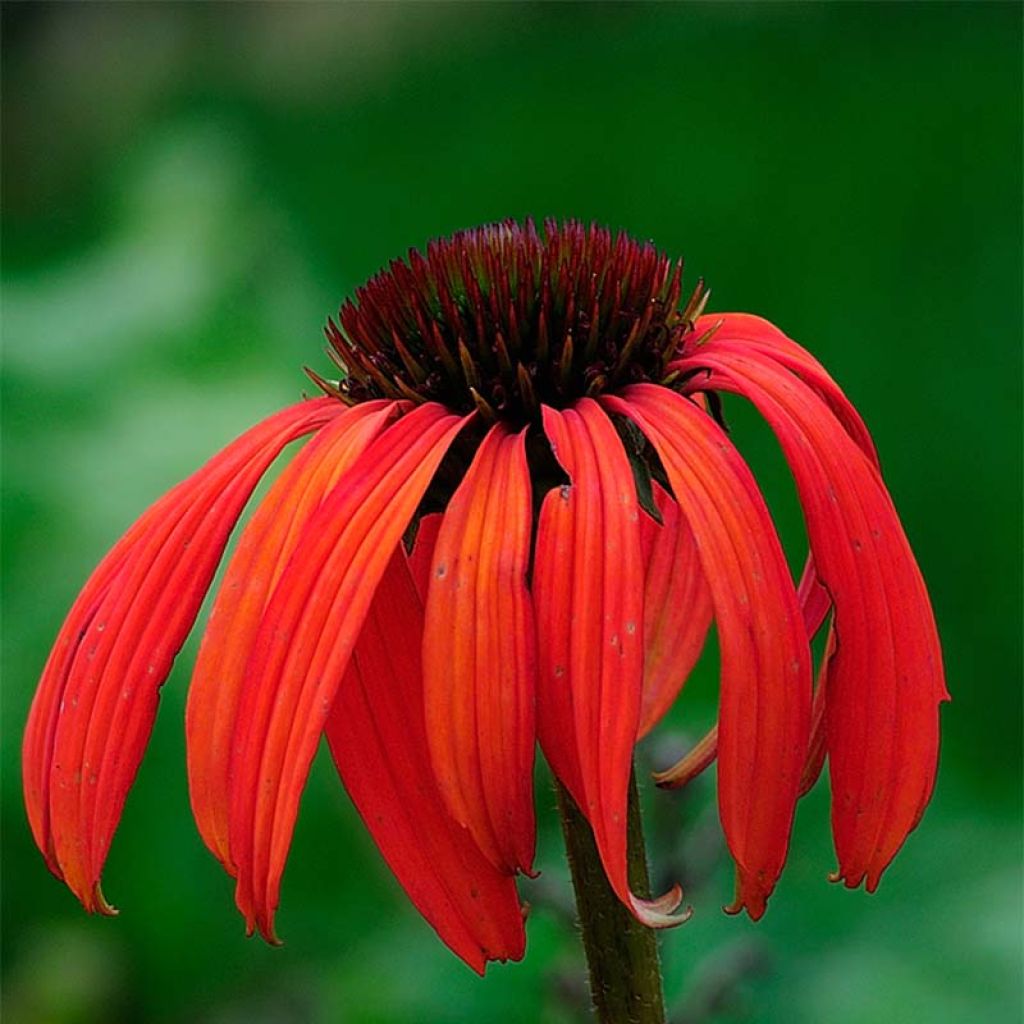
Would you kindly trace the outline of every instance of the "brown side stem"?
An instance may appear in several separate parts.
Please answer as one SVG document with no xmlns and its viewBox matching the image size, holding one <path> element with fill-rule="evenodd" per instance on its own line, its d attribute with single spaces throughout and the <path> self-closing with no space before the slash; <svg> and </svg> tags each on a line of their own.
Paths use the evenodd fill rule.
<svg viewBox="0 0 1024 1024">
<path fill-rule="evenodd" d="M 655 932 L 638 922 L 615 895 L 609 886 L 589 824 L 565 789 L 556 783 L 565 842 L 576 898 L 578 916 L 588 965 L 592 999 L 599 1024 L 666 1024 L 660 964 Z M 635 776 L 630 785 L 628 829 L 628 862 L 630 885 L 637 895 L 647 899 L 650 895 L 648 872 Z"/>
</svg>

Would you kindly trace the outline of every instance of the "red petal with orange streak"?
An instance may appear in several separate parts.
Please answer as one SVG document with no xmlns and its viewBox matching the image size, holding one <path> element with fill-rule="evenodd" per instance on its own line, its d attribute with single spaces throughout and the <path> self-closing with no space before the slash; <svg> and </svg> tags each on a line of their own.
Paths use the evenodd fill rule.
<svg viewBox="0 0 1024 1024">
<path fill-rule="evenodd" d="M 711 589 L 722 652 L 722 673 L 718 739 L 720 812 L 727 841 L 738 868 L 738 894 L 733 910 L 745 906 L 752 918 L 760 917 L 784 863 L 808 738 L 811 696 L 810 652 L 797 597 L 774 526 L 750 471 L 719 426 L 696 405 L 668 390 L 651 384 L 627 387 L 622 398 L 604 397 L 605 408 L 634 419 L 657 450 L 678 503 L 695 536 L 705 575 Z"/>
<path fill-rule="evenodd" d="M 298 805 L 316 747 L 374 593 L 389 561 L 450 443 L 465 421 L 432 402 L 414 409 L 386 430 L 361 456 L 304 527 L 296 549 L 271 596 L 247 666 L 229 765 L 231 811 L 229 825 L 230 851 L 237 873 L 236 900 L 251 930 L 256 925 L 269 941 L 275 941 L 273 926 L 281 876 L 292 837 Z"/>
<path fill-rule="evenodd" d="M 646 564 L 644 603 L 644 671 L 641 710 L 638 736 L 643 737 L 657 724 L 674 702 L 701 653 L 712 618 L 711 595 L 699 560 L 694 535 L 673 500 L 656 481 L 653 486 L 655 505 L 662 516 L 662 526 L 645 517 L 646 528 L 654 531 Z"/>
<path fill-rule="evenodd" d="M 433 777 L 426 732 L 420 638 L 423 634 L 423 606 L 404 554 L 398 551 L 392 558 L 378 588 L 326 724 L 326 735 L 340 776 L 381 853 L 414 904 L 451 949 L 481 975 L 488 960 L 521 959 L 525 946 L 523 918 L 513 877 L 496 869 L 448 812 Z"/>
<path fill-rule="evenodd" d="M 130 529 L 95 571 L 68 616 L 44 672 L 30 714 L 23 747 L 25 796 L 36 840 L 54 872 L 64 879 L 89 911 L 112 912 L 100 893 L 99 879 L 109 846 L 152 728 L 160 689 L 193 623 L 234 524 L 260 477 L 287 443 L 328 423 L 343 408 L 329 398 L 303 402 L 277 413 L 243 435 L 151 507 Z"/>
<path fill-rule="evenodd" d="M 552 491 L 545 499 L 539 527 L 534 586 L 541 668 L 538 686 L 538 721 L 541 744 L 550 763 L 588 818 L 612 889 L 640 920 L 652 926 L 670 926 L 683 919 L 672 915 L 682 898 L 678 886 L 656 901 L 643 901 L 630 892 L 627 875 L 627 796 L 639 720 L 643 671 L 643 572 L 638 502 L 630 464 L 611 420 L 593 400 L 585 399 L 561 413 L 545 406 L 542 421 L 555 455 L 573 483 Z"/>
<path fill-rule="evenodd" d="M 833 598 L 837 650 L 828 665 L 826 684 L 826 729 L 833 797 L 833 829 L 841 876 L 851 888 L 865 880 L 870 891 L 924 811 L 934 786 L 939 742 L 938 704 L 947 698 L 938 637 L 926 588 L 894 507 L 875 466 L 853 440 L 817 393 L 770 359 L 751 352 L 731 354 L 701 352 L 698 358 L 712 370 L 714 385 L 746 395 L 775 430 L 796 480 L 818 571 Z"/>
<path fill-rule="evenodd" d="M 240 537 L 215 600 L 193 672 L 186 713 L 189 789 L 194 816 L 204 841 L 229 872 L 232 868 L 228 845 L 228 772 L 229 752 L 247 659 L 269 597 L 296 545 L 303 526 L 344 473 L 384 427 L 394 412 L 393 402 L 370 402 L 345 410 L 298 453 L 261 502 Z"/>
<path fill-rule="evenodd" d="M 445 512 L 434 547 L 424 629 L 423 662 L 427 736 L 438 786 L 453 817 L 465 826 L 494 865 L 509 872 L 531 870 L 535 844 L 532 780 L 535 742 L 536 644 L 532 603 L 526 581 L 530 561 L 532 514 L 530 479 L 525 450 L 525 432 L 516 434 L 500 423 L 489 430 Z"/>
</svg>

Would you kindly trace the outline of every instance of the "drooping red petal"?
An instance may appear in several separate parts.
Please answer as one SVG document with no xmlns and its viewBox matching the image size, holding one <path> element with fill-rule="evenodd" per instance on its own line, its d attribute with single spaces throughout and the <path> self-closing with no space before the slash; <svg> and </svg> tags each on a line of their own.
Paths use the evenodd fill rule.
<svg viewBox="0 0 1024 1024">
<path fill-rule="evenodd" d="M 341 687 L 326 722 L 326 735 L 340 776 L 380 851 L 414 904 L 452 950 L 481 974 L 488 960 L 520 960 L 526 947 L 523 920 L 513 877 L 495 868 L 446 809 L 432 772 L 425 725 L 421 647 L 424 608 L 403 553 L 396 550 L 377 589 Z"/>
<path fill-rule="evenodd" d="M 23 740 L 22 773 L 26 810 L 35 841 L 52 873 L 63 881 L 63 874 L 55 853 L 51 828 L 49 794 L 54 744 L 64 691 L 75 655 L 94 622 L 97 609 L 108 592 L 112 580 L 117 578 L 134 543 L 144 533 L 152 518 L 151 511 L 136 522 L 101 562 L 86 583 L 63 624 L 45 667 L 32 704 Z"/>
<path fill-rule="evenodd" d="M 242 533 L 215 600 L 194 669 L 186 711 L 186 729 L 190 799 L 198 827 L 205 843 L 227 869 L 232 870 L 228 845 L 228 775 L 229 753 L 247 660 L 272 589 L 296 547 L 303 526 L 344 473 L 384 427 L 394 411 L 394 403 L 375 401 L 348 408 L 299 452 L 268 492 Z"/>
<path fill-rule="evenodd" d="M 699 337 L 711 328 L 715 328 L 707 348 L 701 347 L 701 352 L 717 353 L 723 351 L 741 355 L 745 352 L 764 356 L 798 375 L 829 407 L 847 432 L 877 468 L 879 464 L 877 452 L 870 434 L 856 409 L 820 363 L 809 353 L 767 320 L 748 314 L 726 314 L 701 317 L 695 328 L 695 336 Z M 812 787 L 823 766 L 826 753 L 823 680 L 825 674 L 824 663 L 816 689 L 810 746 L 801 787 L 801 796 Z M 813 558 L 809 555 L 799 590 L 809 637 L 813 638 L 831 608 L 831 599 L 815 574 Z M 830 627 L 824 662 L 828 662 L 834 649 L 834 636 Z M 682 363 L 674 363 L 674 368 L 679 369 Z"/>
<path fill-rule="evenodd" d="M 296 549 L 271 596 L 248 663 L 237 717 L 229 767 L 231 808 L 229 826 L 230 850 L 237 873 L 236 901 L 251 930 L 256 925 L 269 941 L 274 941 L 273 916 L 301 793 L 321 734 L 376 587 L 440 461 L 464 421 L 433 402 L 418 407 L 385 431 L 363 454 L 305 525 Z"/>
<path fill-rule="evenodd" d="M 659 787 L 667 789 L 682 788 L 708 768 L 717 758 L 718 727 L 716 723 L 692 749 L 669 768 L 653 773 L 652 777 Z M 824 676 L 824 666 L 834 649 L 832 634 L 830 630 L 820 676 L 813 698 L 809 746 L 801 778 L 800 797 L 814 785 L 824 763 L 825 751 L 823 722 L 824 691 L 820 684 Z M 814 568 L 813 558 L 808 557 L 798 590 L 798 597 L 809 641 L 813 640 L 832 606 L 827 592 L 818 581 Z"/>
<path fill-rule="evenodd" d="M 841 876 L 851 888 L 865 880 L 870 891 L 924 811 L 934 785 L 939 741 L 938 704 L 947 698 L 939 642 L 926 588 L 891 500 L 877 470 L 815 390 L 769 358 L 753 352 L 731 353 L 722 350 L 718 353 L 700 352 L 694 359 L 712 371 L 713 386 L 747 395 L 776 432 L 796 481 L 819 574 L 833 598 L 837 650 L 828 665 L 826 700 L 827 740 L 833 795 L 833 829 Z"/>
<path fill-rule="evenodd" d="M 530 559 L 532 512 L 530 479 L 525 450 L 525 432 L 516 434 L 500 423 L 489 430 L 445 512 L 433 553 L 424 632 L 423 664 L 427 735 L 438 786 L 453 817 L 465 826 L 494 865 L 510 872 L 531 870 L 535 841 L 532 779 L 535 742 L 536 644 L 532 603 L 526 580 Z"/>
<path fill-rule="evenodd" d="M 784 863 L 808 738 L 811 694 L 810 652 L 793 584 L 771 518 L 748 467 L 713 419 L 687 400 L 655 384 L 628 387 L 621 396 L 601 399 L 608 409 L 634 419 L 657 450 L 678 503 L 695 536 L 705 575 L 711 589 L 722 652 L 722 675 L 719 720 L 719 806 L 726 838 L 738 869 L 738 894 L 733 910 L 745 906 L 754 919 L 760 916 Z"/>
<path fill-rule="evenodd" d="M 698 338 L 712 328 L 716 328 L 709 341 L 693 354 L 698 362 L 703 354 L 721 351 L 741 352 L 745 350 L 766 356 L 795 373 L 824 400 L 848 433 L 877 467 L 878 463 L 877 451 L 870 434 L 858 412 L 820 362 L 809 352 L 790 338 L 772 323 L 756 315 L 739 313 L 707 314 L 697 319 L 693 334 Z M 671 364 L 671 368 L 677 369 L 683 366 L 685 360 Z"/>
<path fill-rule="evenodd" d="M 262 474 L 287 443 L 322 426 L 343 409 L 329 398 L 302 402 L 270 417 L 239 438 L 151 507 L 128 531 L 90 578 L 64 624 L 44 672 L 30 714 L 23 747 L 25 797 L 34 834 L 52 870 L 65 880 L 89 911 L 113 912 L 100 893 L 99 879 L 109 846 L 152 728 L 160 689 L 193 623 L 235 521 Z"/>
<path fill-rule="evenodd" d="M 675 502 L 656 481 L 653 486 L 655 504 L 662 518 L 660 526 L 646 516 L 643 521 L 652 533 L 646 564 L 644 606 L 644 677 L 638 737 L 642 738 L 657 724 L 672 705 L 701 653 L 712 618 L 711 596 L 698 555 L 694 535 Z"/>
<path fill-rule="evenodd" d="M 643 670 L 643 574 L 638 501 L 629 461 L 610 419 L 592 399 L 581 399 L 574 408 L 560 412 L 543 408 L 544 431 L 572 483 L 555 489 L 545 497 L 539 524 L 533 589 L 537 614 L 540 672 L 538 680 L 538 727 L 541 744 L 551 766 L 589 820 L 611 887 L 645 924 L 668 927 L 682 919 L 671 915 L 682 898 L 678 886 L 656 901 L 643 901 L 630 892 L 627 875 L 627 797 L 639 719 Z"/>
</svg>

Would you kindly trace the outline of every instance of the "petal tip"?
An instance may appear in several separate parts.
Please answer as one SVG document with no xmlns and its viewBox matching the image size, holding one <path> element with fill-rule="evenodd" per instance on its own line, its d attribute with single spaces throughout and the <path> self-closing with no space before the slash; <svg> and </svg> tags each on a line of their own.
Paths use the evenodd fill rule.
<svg viewBox="0 0 1024 1024">
<path fill-rule="evenodd" d="M 81 898 L 82 905 L 90 914 L 97 913 L 103 916 L 113 917 L 119 915 L 118 908 L 109 903 L 102 892 L 101 883 L 97 881 L 86 898 Z"/>
<path fill-rule="evenodd" d="M 276 935 L 275 923 L 273 913 L 257 913 L 255 920 L 255 925 L 260 935 L 267 944 L 273 947 L 279 947 L 283 945 L 282 940 Z"/>
<path fill-rule="evenodd" d="M 667 892 L 658 898 L 646 900 L 631 895 L 630 901 L 632 912 L 639 921 L 648 927 L 659 929 L 675 927 L 687 921 L 692 915 L 692 907 L 688 907 L 681 912 L 677 912 L 683 899 L 683 891 L 680 885 L 676 884 Z"/>
<path fill-rule="evenodd" d="M 736 879 L 736 894 L 733 902 L 722 908 L 724 912 L 731 916 L 737 915 L 745 910 L 751 920 L 756 922 L 762 918 L 766 910 L 768 899 L 774 887 L 774 882 L 766 887 L 763 878 L 759 877 L 762 873 L 752 875 L 738 868 Z"/>
</svg>

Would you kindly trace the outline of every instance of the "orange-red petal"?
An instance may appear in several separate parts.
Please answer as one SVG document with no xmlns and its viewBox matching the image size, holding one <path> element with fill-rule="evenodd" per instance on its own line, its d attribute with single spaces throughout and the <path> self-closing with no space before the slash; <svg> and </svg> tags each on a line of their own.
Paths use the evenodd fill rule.
<svg viewBox="0 0 1024 1024">
<path fill-rule="evenodd" d="M 33 832 L 53 871 L 65 880 L 87 909 L 111 912 L 98 887 L 102 866 L 153 725 L 161 686 L 192 625 L 235 522 L 260 477 L 287 443 L 322 426 L 343 408 L 329 398 L 303 402 L 275 414 L 239 438 L 145 512 L 94 572 L 69 614 L 46 667 L 31 710 L 23 748 L 25 796 Z"/>
<path fill-rule="evenodd" d="M 377 586 L 440 461 L 465 420 L 434 403 L 427 403 L 408 413 L 376 439 L 307 522 L 297 546 L 270 599 L 247 666 L 230 758 L 230 852 L 237 874 L 236 901 L 250 928 L 257 927 L 268 940 L 274 942 L 273 919 L 299 801 L 318 741 Z"/>
<path fill-rule="evenodd" d="M 677 924 L 682 918 L 672 915 L 682 898 L 678 886 L 656 901 L 641 900 L 630 891 L 627 875 L 627 797 L 640 712 L 643 671 L 643 604 L 644 582 L 638 501 L 628 457 L 609 418 L 592 399 L 581 399 L 574 408 L 560 412 L 544 407 L 543 424 L 555 455 L 572 481 L 546 496 L 539 523 L 534 582 L 541 670 L 538 682 L 538 727 L 541 744 L 552 767 L 589 820 L 611 887 L 643 922 L 656 927 Z"/>
<path fill-rule="evenodd" d="M 732 353 L 723 347 L 714 353 L 700 352 L 698 359 L 711 372 L 714 386 L 746 395 L 775 430 L 797 483 L 818 572 L 833 598 L 836 650 L 827 667 L 825 707 L 828 751 L 833 793 L 833 830 L 840 867 L 839 874 L 851 888 L 865 880 L 870 891 L 921 816 L 934 787 L 939 741 L 938 704 L 947 698 L 937 631 L 925 585 L 893 505 L 877 469 L 821 396 L 793 373 L 768 356 L 745 349 Z"/>
<path fill-rule="evenodd" d="M 642 700 L 638 736 L 642 738 L 657 724 L 675 701 L 703 648 L 712 617 L 711 595 L 701 565 L 693 533 L 675 502 L 656 481 L 653 486 L 654 500 L 662 519 L 661 526 L 644 515 L 644 529 L 651 534 L 646 562 L 644 602 L 644 668 Z"/>
<path fill-rule="evenodd" d="M 708 768 L 717 759 L 717 723 L 692 749 L 669 768 L 653 773 L 652 777 L 659 787 L 669 789 L 682 788 Z M 800 795 L 804 795 L 813 785 L 821 771 L 825 755 L 824 732 L 824 691 L 820 684 L 824 677 L 824 667 L 834 648 L 832 634 L 830 630 L 822 666 L 812 705 L 810 740 L 801 780 Z M 798 596 L 809 641 L 813 639 L 832 605 L 827 593 L 817 579 L 812 558 L 808 557 L 798 591 Z"/>
<path fill-rule="evenodd" d="M 873 440 L 859 413 L 823 366 L 812 354 L 792 340 L 774 324 L 756 315 L 739 313 L 709 314 L 697 319 L 693 336 L 698 337 L 712 328 L 716 328 L 711 339 L 694 354 L 698 363 L 703 355 L 721 350 L 735 352 L 745 350 L 766 356 L 795 373 L 827 404 L 846 431 L 877 467 L 878 457 Z M 693 368 L 693 361 L 683 360 L 672 364 L 672 368 Z"/>
<path fill-rule="evenodd" d="M 394 553 L 372 602 L 342 684 L 326 721 L 326 734 L 338 772 L 376 844 L 409 897 L 446 944 L 480 974 L 489 960 L 521 959 L 525 946 L 524 921 L 512 876 L 493 867 L 467 833 L 449 814 L 433 776 L 427 740 L 420 641 L 423 634 L 423 602 L 417 591 L 404 552 Z"/>
<path fill-rule="evenodd" d="M 186 711 L 187 756 L 190 797 L 197 826 L 207 846 L 230 872 L 232 866 L 228 846 L 228 775 L 229 753 L 247 660 L 271 592 L 297 544 L 303 526 L 344 473 L 384 427 L 394 410 L 393 402 L 368 402 L 344 411 L 303 448 L 280 475 L 243 530 L 216 597 L 194 668 Z"/>
<path fill-rule="evenodd" d="M 433 552 L 423 639 L 424 695 L 428 743 L 439 788 L 453 817 L 465 826 L 494 865 L 509 872 L 531 870 L 535 844 L 532 780 L 535 742 L 536 645 L 532 601 L 527 587 L 532 531 L 531 485 L 525 450 L 525 432 L 516 434 L 500 423 L 489 430 L 445 512 Z"/>
<path fill-rule="evenodd" d="M 738 892 L 734 910 L 744 905 L 753 918 L 760 917 L 784 863 L 808 738 L 811 695 L 810 652 L 797 597 L 771 518 L 750 471 L 719 426 L 697 406 L 667 389 L 650 384 L 627 387 L 621 397 L 603 398 L 606 408 L 634 419 L 657 450 L 678 503 L 695 536 L 704 573 L 711 589 L 722 652 L 722 673 L 718 742 L 720 812 L 726 837 L 738 869 Z"/>
</svg>

